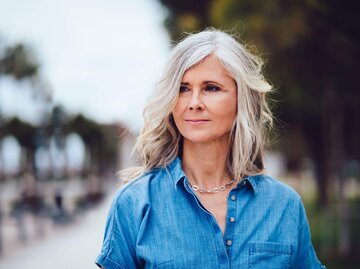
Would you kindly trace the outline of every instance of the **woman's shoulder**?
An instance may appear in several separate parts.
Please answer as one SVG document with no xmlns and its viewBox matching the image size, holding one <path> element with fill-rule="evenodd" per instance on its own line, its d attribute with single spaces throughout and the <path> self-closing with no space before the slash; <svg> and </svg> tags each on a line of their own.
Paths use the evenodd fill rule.
<svg viewBox="0 0 360 269">
<path fill-rule="evenodd" d="M 149 171 L 132 180 L 125 183 L 117 190 L 114 196 L 113 204 L 119 204 L 129 206 L 140 206 L 144 205 L 148 203 L 151 195 L 151 189 L 153 189 L 153 185 L 156 185 L 165 180 L 166 174 L 165 168 L 157 168 Z"/>
<path fill-rule="evenodd" d="M 274 196 L 296 200 L 301 200 L 301 196 L 299 195 L 295 189 L 283 182 L 278 179 L 277 179 L 265 174 L 260 174 L 262 175 L 258 175 L 254 176 L 254 180 L 259 192 L 266 193 L 267 195 Z"/>
<path fill-rule="evenodd" d="M 278 212 L 286 212 L 286 215 L 290 216 L 294 224 L 298 224 L 301 220 L 301 216 L 305 214 L 303 203 L 301 197 L 294 188 L 279 180 L 267 175 L 259 175 L 255 176 L 255 180 L 258 190 L 255 196 L 256 201 L 262 204 L 267 204 L 269 208 L 273 209 L 276 208 Z"/>
</svg>

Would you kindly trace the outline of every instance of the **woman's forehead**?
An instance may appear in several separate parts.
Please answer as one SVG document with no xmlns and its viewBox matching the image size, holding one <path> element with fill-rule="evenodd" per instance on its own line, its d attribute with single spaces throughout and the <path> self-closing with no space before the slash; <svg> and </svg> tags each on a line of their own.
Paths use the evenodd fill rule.
<svg viewBox="0 0 360 269">
<path fill-rule="evenodd" d="M 185 72 L 182 78 L 182 82 L 187 82 L 187 80 L 195 81 L 200 80 L 216 80 L 220 81 L 224 83 L 232 83 L 234 80 L 233 76 L 230 73 L 224 66 L 220 60 L 215 56 L 211 54 L 198 63 L 187 70 Z"/>
</svg>

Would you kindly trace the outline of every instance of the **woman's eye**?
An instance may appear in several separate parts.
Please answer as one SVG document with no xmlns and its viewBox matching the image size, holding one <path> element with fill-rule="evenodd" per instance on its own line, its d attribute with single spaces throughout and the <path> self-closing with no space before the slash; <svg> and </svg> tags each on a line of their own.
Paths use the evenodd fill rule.
<svg viewBox="0 0 360 269">
<path fill-rule="evenodd" d="M 212 85 L 207 85 L 206 87 L 206 91 L 213 92 L 220 90 L 220 88 L 216 86 Z"/>
<path fill-rule="evenodd" d="M 179 92 L 182 93 L 187 92 L 189 89 L 185 86 L 180 86 Z"/>
</svg>

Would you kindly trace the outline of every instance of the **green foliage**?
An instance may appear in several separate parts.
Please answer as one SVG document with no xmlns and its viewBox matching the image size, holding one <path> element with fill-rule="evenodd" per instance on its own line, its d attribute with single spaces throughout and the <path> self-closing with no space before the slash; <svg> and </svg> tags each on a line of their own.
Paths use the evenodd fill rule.
<svg viewBox="0 0 360 269">
<path fill-rule="evenodd" d="M 18 44 L 11 47 L 6 48 L 4 53 L 2 51 L 3 56 L 0 59 L 0 74 L 11 75 L 18 79 L 22 79 L 34 76 L 36 75 L 38 71 L 39 65 L 33 57 L 30 51 L 27 47 L 22 44 Z"/>
<path fill-rule="evenodd" d="M 168 8 L 169 12 L 168 16 L 165 22 L 165 25 L 173 39 L 178 39 L 183 32 L 190 32 L 195 31 L 201 29 L 205 27 L 210 23 L 208 15 L 208 7 L 212 1 L 210 0 L 200 0 L 196 1 L 186 0 L 159 0 L 162 4 Z"/>
<path fill-rule="evenodd" d="M 342 269 L 353 269 L 358 268 L 360 261 L 357 253 L 360 248 L 360 242 L 356 239 L 360 238 L 360 233 L 358 228 L 360 224 L 360 221 L 357 217 L 360 207 L 360 202 L 359 198 L 347 201 L 348 213 L 349 216 L 347 220 L 349 230 L 348 230 L 350 241 L 350 252 L 344 256 L 338 255 L 339 238 L 340 238 L 339 234 L 341 222 L 338 212 L 338 205 L 331 205 L 326 209 L 318 207 L 317 205 L 309 201 L 305 201 L 305 205 L 311 229 L 312 242 L 317 253 L 318 258 L 329 268 Z"/>
</svg>

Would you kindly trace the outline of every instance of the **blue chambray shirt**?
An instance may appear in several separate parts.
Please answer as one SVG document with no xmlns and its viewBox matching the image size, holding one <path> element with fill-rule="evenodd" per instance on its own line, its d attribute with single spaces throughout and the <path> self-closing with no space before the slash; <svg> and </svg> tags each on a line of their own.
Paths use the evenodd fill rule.
<svg viewBox="0 0 360 269">
<path fill-rule="evenodd" d="M 117 192 L 108 216 L 102 250 L 96 261 L 97 265 L 110 269 L 134 268 L 223 269 L 234 268 L 269 269 L 304 268 L 302 269 L 325 268 L 319 261 L 311 244 L 309 227 L 305 211 L 300 196 L 292 189 L 283 183 L 264 175 L 250 176 L 242 180 L 229 194 L 225 234 L 223 235 L 214 217 L 205 209 L 189 186 L 181 165 L 181 160 L 177 157 L 171 164 L 163 168 L 156 169 L 125 185 Z"/>
</svg>

